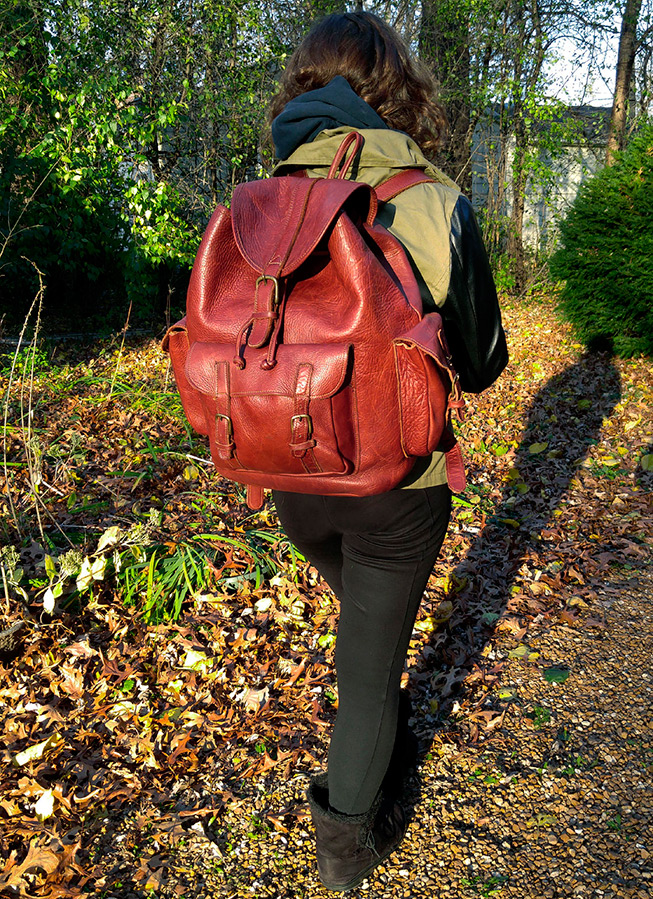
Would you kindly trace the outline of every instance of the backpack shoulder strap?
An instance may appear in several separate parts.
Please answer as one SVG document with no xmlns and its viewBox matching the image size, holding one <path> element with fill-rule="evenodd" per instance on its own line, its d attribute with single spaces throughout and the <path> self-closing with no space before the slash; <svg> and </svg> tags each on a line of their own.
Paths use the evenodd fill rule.
<svg viewBox="0 0 653 899">
<path fill-rule="evenodd" d="M 379 202 L 388 202 L 399 194 L 413 186 L 422 183 L 430 183 L 435 182 L 435 179 L 425 174 L 423 170 L 417 169 L 405 169 L 391 176 L 375 188 L 376 195 Z M 305 169 L 297 169 L 287 173 L 293 177 L 308 177 Z"/>
<path fill-rule="evenodd" d="M 399 194 L 413 186 L 422 183 L 433 183 L 435 179 L 425 174 L 423 170 L 417 169 L 406 169 L 391 176 L 375 188 L 376 195 L 379 202 L 388 202 Z M 293 177 L 308 177 L 305 169 L 296 169 L 288 174 Z"/>
<path fill-rule="evenodd" d="M 376 187 L 375 190 L 377 197 L 380 202 L 387 202 L 395 197 L 399 194 L 413 186 L 422 183 L 432 183 L 436 180 L 425 174 L 424 170 L 416 169 L 406 169 L 390 177 Z"/>
</svg>

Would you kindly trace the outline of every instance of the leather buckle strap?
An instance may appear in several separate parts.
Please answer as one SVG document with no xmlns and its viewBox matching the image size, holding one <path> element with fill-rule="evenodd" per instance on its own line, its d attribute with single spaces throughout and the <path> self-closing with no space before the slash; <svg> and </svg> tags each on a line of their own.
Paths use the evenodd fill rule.
<svg viewBox="0 0 653 899">
<path fill-rule="evenodd" d="M 247 504 L 250 509 L 255 510 L 262 508 L 264 501 L 264 490 L 261 486 L 255 485 L 247 485 L 246 495 L 247 497 Z"/>
<path fill-rule="evenodd" d="M 234 459 L 235 451 L 235 444 L 233 438 L 233 423 L 231 417 L 231 408 L 230 387 L 229 366 L 228 362 L 216 362 L 215 366 L 216 378 L 216 396 L 215 431 L 214 442 L 216 454 L 221 461 L 231 464 L 231 467 L 237 467 Z"/>
<path fill-rule="evenodd" d="M 233 441 L 233 423 L 231 419 L 228 415 L 220 413 L 216 413 L 216 421 L 221 425 L 223 425 L 223 429 L 226 439 L 224 443 L 232 448 L 234 446 Z"/>
<path fill-rule="evenodd" d="M 315 446 L 316 442 L 312 437 L 313 429 L 312 420 L 309 414 L 305 413 L 302 413 L 291 416 L 291 426 L 292 440 L 290 445 L 293 455 L 301 457 L 309 449 Z"/>
<path fill-rule="evenodd" d="M 466 487 L 466 482 L 465 467 L 461 449 L 457 442 L 451 426 L 447 426 L 442 435 L 439 448 L 445 453 L 445 462 L 448 486 L 455 493 L 460 493 L 464 491 Z"/>
<path fill-rule="evenodd" d="M 254 311 L 252 317 L 253 326 L 248 337 L 248 344 L 253 347 L 259 348 L 265 345 L 270 338 L 274 322 L 278 316 L 278 309 L 280 294 L 279 282 L 275 276 L 262 274 L 257 280 L 255 286 Z"/>
<path fill-rule="evenodd" d="M 293 456 L 300 459 L 307 472 L 314 473 L 319 472 L 320 468 L 312 451 L 316 445 L 316 441 L 313 436 L 313 424 L 309 411 L 311 381 L 314 367 L 309 363 L 301 363 L 298 367 L 295 384 L 295 392 L 294 413 L 291 418 L 291 434 L 290 449 Z"/>
<path fill-rule="evenodd" d="M 445 462 L 448 486 L 455 493 L 463 493 L 466 487 L 466 479 L 464 461 L 459 444 L 456 441 L 453 446 L 445 452 Z"/>
<path fill-rule="evenodd" d="M 221 413 L 216 413 L 215 417 L 216 429 L 215 444 L 218 457 L 225 462 L 233 459 L 235 448 L 235 444 L 233 440 L 233 424 L 231 419 L 228 415 Z"/>
<path fill-rule="evenodd" d="M 407 169 L 401 171 L 387 179 L 376 187 L 375 190 L 378 201 L 383 202 L 388 202 L 393 199 L 401 193 L 413 186 L 423 183 L 433 183 L 434 179 L 426 174 L 422 169 Z"/>
</svg>

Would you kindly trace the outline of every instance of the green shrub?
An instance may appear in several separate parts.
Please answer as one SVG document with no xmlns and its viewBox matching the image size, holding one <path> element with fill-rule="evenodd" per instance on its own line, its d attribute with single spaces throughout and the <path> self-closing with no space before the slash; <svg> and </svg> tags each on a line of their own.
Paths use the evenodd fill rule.
<svg viewBox="0 0 653 899">
<path fill-rule="evenodd" d="M 653 127 L 648 125 L 639 133 L 611 167 L 606 168 L 582 186 L 561 228 L 561 246 L 551 260 L 551 272 L 555 278 L 564 281 L 561 296 L 561 308 L 581 341 L 590 347 L 609 347 L 622 356 L 653 352 Z"/>
<path fill-rule="evenodd" d="M 5 326 L 17 331 L 39 288 L 38 266 L 45 287 L 44 318 L 58 329 L 113 331 L 124 325 L 131 305 L 130 325 L 138 327 L 162 323 L 169 293 L 177 306 L 182 304 L 194 255 L 201 238 L 201 227 L 173 187 L 147 180 L 128 182 L 109 159 L 97 160 L 85 169 L 85 176 L 74 181 L 64 166 L 54 167 L 48 159 L 35 156 L 18 158 L 5 151 L 0 138 L 0 295 L 4 299 Z M 10 234 L 5 223 L 16 226 Z"/>
<path fill-rule="evenodd" d="M 14 328 L 21 323 L 39 287 L 36 266 L 41 273 L 46 290 L 46 309 L 58 317 L 65 312 L 78 326 L 96 310 L 103 294 L 115 291 L 114 285 L 124 252 L 124 226 L 115 208 L 119 193 L 109 185 L 97 186 L 90 174 L 78 180 L 69 179 L 67 172 L 57 171 L 46 157 L 13 157 L 0 143 L 0 245 L 7 239 L 0 263 L 0 292 L 6 301 L 9 322 Z M 13 227 L 11 234 L 7 229 L 7 224 Z"/>
</svg>

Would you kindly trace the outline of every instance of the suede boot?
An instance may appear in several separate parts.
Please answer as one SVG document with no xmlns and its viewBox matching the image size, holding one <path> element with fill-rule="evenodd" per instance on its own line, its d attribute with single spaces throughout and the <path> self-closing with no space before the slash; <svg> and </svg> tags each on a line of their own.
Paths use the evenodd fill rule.
<svg viewBox="0 0 653 899">
<path fill-rule="evenodd" d="M 316 832 L 316 850 L 318 870 L 321 882 L 330 890 L 343 892 L 355 888 L 398 846 L 407 828 L 404 813 L 399 803 L 378 796 L 372 807 L 367 813 L 359 815 L 344 815 L 330 808 L 328 800 L 328 777 L 325 773 L 313 779 L 309 787 L 308 796 L 312 819 Z"/>
</svg>

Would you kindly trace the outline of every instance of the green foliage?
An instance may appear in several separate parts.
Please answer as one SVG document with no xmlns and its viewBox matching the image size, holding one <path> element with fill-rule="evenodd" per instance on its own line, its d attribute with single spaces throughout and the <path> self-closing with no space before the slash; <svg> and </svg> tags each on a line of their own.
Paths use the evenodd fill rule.
<svg viewBox="0 0 653 899">
<path fill-rule="evenodd" d="M 561 246 L 552 259 L 551 270 L 554 277 L 565 282 L 561 294 L 561 307 L 580 339 L 588 346 L 612 346 L 617 354 L 624 356 L 653 353 L 653 201 L 653 126 L 646 126 L 633 140 L 612 166 L 606 168 L 582 187 L 561 228 Z"/>
<path fill-rule="evenodd" d="M 265 107 L 285 59 L 316 16 L 357 6 L 350 0 L 301 0 L 263 5 L 255 0 L 132 0 L 17 0 L 0 5 L 0 292 L 7 307 L 5 326 L 19 326 L 38 288 L 40 271 L 45 288 L 44 316 L 81 328 L 107 333 L 123 325 L 129 308 L 131 325 L 161 321 L 170 304 L 180 307 L 199 237 L 216 203 L 228 202 L 235 183 L 262 173 L 268 150 L 259 151 Z M 507 154 L 514 138 L 519 138 L 512 162 L 513 192 L 520 197 L 527 186 L 546 195 L 552 175 L 551 161 L 566 144 L 565 118 L 549 95 L 543 65 L 560 30 L 561 14 L 521 4 L 497 4 L 492 0 L 445 0 L 406 7 L 372 2 L 365 7 L 396 21 L 414 47 L 417 43 L 435 69 L 453 126 L 451 145 L 458 144 L 450 175 L 470 173 L 468 138 L 477 124 L 487 129 L 488 208 L 484 231 L 492 254 L 504 254 L 522 228 L 506 216 Z M 501 277 L 506 290 L 521 279 L 503 264 Z M 482 123 L 487 109 L 499 110 L 497 121 Z M 521 268 L 527 261 L 520 244 Z"/>
<path fill-rule="evenodd" d="M 20 220 L 2 261 L 0 290 L 24 312 L 38 288 L 37 266 L 53 299 L 61 298 L 59 305 L 67 303 L 69 313 L 88 312 L 89 290 L 94 294 L 106 284 L 108 277 L 121 267 L 122 245 L 122 227 L 109 191 L 94 190 L 88 179 L 70 175 L 69 171 L 53 170 L 50 160 L 32 157 L 13 160 L 4 165 L 0 179 L 0 216 L 3 222 L 12 221 L 15 204 L 23 202 L 24 198 L 15 196 L 15 184 L 30 191 L 30 197 L 21 210 Z"/>
<path fill-rule="evenodd" d="M 94 549 L 86 555 L 80 549 L 69 549 L 58 555 L 45 554 L 43 575 L 31 580 L 29 585 L 47 613 L 52 614 L 57 603 L 65 607 L 81 599 L 92 601 L 103 588 L 112 590 L 148 624 L 179 619 L 185 605 L 197 595 L 217 588 L 221 591 L 241 591 L 246 583 L 257 589 L 283 570 L 293 578 L 297 577 L 298 563 L 306 561 L 280 532 L 255 528 L 244 530 L 240 539 L 218 534 L 197 535 L 185 542 L 161 542 L 154 537 L 161 523 L 161 513 L 151 508 L 148 517 L 126 529 L 111 526 L 102 533 Z M 22 585 L 23 571 L 17 551 L 11 545 L 0 549 L 0 582 L 28 600 L 28 594 Z M 234 552 L 238 557 L 238 562 L 233 561 Z"/>
<path fill-rule="evenodd" d="M 37 289 L 39 270 L 44 278 L 46 314 L 95 330 L 122 325 L 131 305 L 131 324 L 159 316 L 175 291 L 180 299 L 204 227 L 217 202 L 228 201 L 233 185 L 260 166 L 257 151 L 264 110 L 284 48 L 276 21 L 254 0 L 194 4 L 184 0 L 139 0 L 126 6 L 121 0 L 103 2 L 23 0 L 0 7 L 0 108 L 0 290 L 8 302 L 9 324 L 19 324 Z"/>
<path fill-rule="evenodd" d="M 156 545 L 141 549 L 127 559 L 124 553 L 120 558 L 123 566 L 116 566 L 116 581 L 126 604 L 140 606 L 145 622 L 154 623 L 171 618 L 175 620 L 180 616 L 184 601 L 196 593 L 207 589 L 211 579 L 206 554 L 197 547 L 180 544 L 172 550 L 168 547 Z"/>
</svg>

